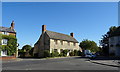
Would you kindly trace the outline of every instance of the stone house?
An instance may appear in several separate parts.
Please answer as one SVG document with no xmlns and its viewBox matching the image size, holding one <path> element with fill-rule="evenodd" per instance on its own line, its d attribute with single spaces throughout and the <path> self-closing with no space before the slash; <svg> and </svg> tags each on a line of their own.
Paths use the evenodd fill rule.
<svg viewBox="0 0 120 72">
<path fill-rule="evenodd" d="M 16 37 L 16 32 L 14 28 L 15 22 L 14 24 L 14 20 L 13 22 L 12 20 L 11 27 L 0 27 L 0 34 L 5 35 L 12 35 Z M 8 40 L 6 39 L 1 38 L 1 44 L 0 45 L 7 45 Z M 1 52 L 1 56 L 7 56 L 7 50 L 2 50 Z M 16 55 L 17 57 L 17 52 Z"/>
<path fill-rule="evenodd" d="M 60 53 L 64 50 L 66 49 L 70 51 L 76 50 L 80 50 L 79 44 L 77 40 L 74 38 L 74 34 L 72 33 L 69 34 L 71 35 L 68 35 L 56 32 L 46 30 L 46 25 L 42 25 L 42 34 L 41 34 L 39 39 L 34 45 L 34 49 L 33 54 L 38 56 L 39 57 L 43 57 L 44 55 L 44 50 L 49 50 L 51 54 L 53 50 L 55 52 L 56 50 L 59 54 Z"/>
<path fill-rule="evenodd" d="M 109 54 L 113 54 L 115 56 L 120 56 L 120 26 L 110 35 L 109 40 Z"/>
</svg>

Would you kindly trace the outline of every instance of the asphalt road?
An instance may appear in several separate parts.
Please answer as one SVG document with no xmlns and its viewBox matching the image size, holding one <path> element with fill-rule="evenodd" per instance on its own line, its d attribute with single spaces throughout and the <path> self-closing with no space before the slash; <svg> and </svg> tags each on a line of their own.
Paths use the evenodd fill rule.
<svg viewBox="0 0 120 72">
<path fill-rule="evenodd" d="M 69 58 L 64 58 L 48 59 L 24 59 L 15 61 L 7 62 L 7 61 L 2 63 L 2 69 L 5 70 L 118 70 L 118 67 L 115 67 L 103 65 L 96 64 L 89 61 L 88 58 L 72 57 L 67 57 Z"/>
</svg>

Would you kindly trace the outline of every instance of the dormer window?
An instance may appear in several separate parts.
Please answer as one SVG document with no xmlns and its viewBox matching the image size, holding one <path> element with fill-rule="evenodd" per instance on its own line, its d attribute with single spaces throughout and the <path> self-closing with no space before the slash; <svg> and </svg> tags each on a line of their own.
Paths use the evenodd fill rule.
<svg viewBox="0 0 120 72">
<path fill-rule="evenodd" d="M 7 35 L 8 35 L 8 32 L 2 32 L 2 34 Z"/>
</svg>

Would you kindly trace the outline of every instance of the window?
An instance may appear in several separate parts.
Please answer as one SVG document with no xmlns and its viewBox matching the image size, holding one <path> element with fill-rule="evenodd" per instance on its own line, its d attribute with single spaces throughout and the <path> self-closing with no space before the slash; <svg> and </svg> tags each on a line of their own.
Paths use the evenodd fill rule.
<svg viewBox="0 0 120 72">
<path fill-rule="evenodd" d="M 7 39 L 2 39 L 2 43 L 3 45 L 7 45 Z"/>
<path fill-rule="evenodd" d="M 3 50 L 2 52 L 1 50 L 1 56 L 7 56 L 7 50 Z"/>
<path fill-rule="evenodd" d="M 60 53 L 63 53 L 63 49 L 60 49 Z"/>
<path fill-rule="evenodd" d="M 76 46 L 76 43 L 74 43 L 74 46 Z"/>
<path fill-rule="evenodd" d="M 111 44 L 110 47 L 111 47 L 115 46 Z"/>
<path fill-rule="evenodd" d="M 61 45 L 63 45 L 63 41 L 61 41 Z"/>
<path fill-rule="evenodd" d="M 54 40 L 55 44 L 57 44 L 57 40 Z"/>
<path fill-rule="evenodd" d="M 68 42 L 68 46 L 70 46 L 70 42 Z"/>
<path fill-rule="evenodd" d="M 2 34 L 7 35 L 8 35 L 8 32 L 2 32 Z"/>
</svg>

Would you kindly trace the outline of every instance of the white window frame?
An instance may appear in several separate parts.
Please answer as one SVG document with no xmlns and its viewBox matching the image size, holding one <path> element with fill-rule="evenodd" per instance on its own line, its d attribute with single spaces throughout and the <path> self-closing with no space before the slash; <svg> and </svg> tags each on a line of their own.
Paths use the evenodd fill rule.
<svg viewBox="0 0 120 72">
<path fill-rule="evenodd" d="M 7 56 L 7 50 L 3 50 L 2 52 L 1 50 L 1 56 Z"/>
<path fill-rule="evenodd" d="M 6 39 L 2 39 L 2 45 L 7 45 L 8 40 Z"/>
</svg>

